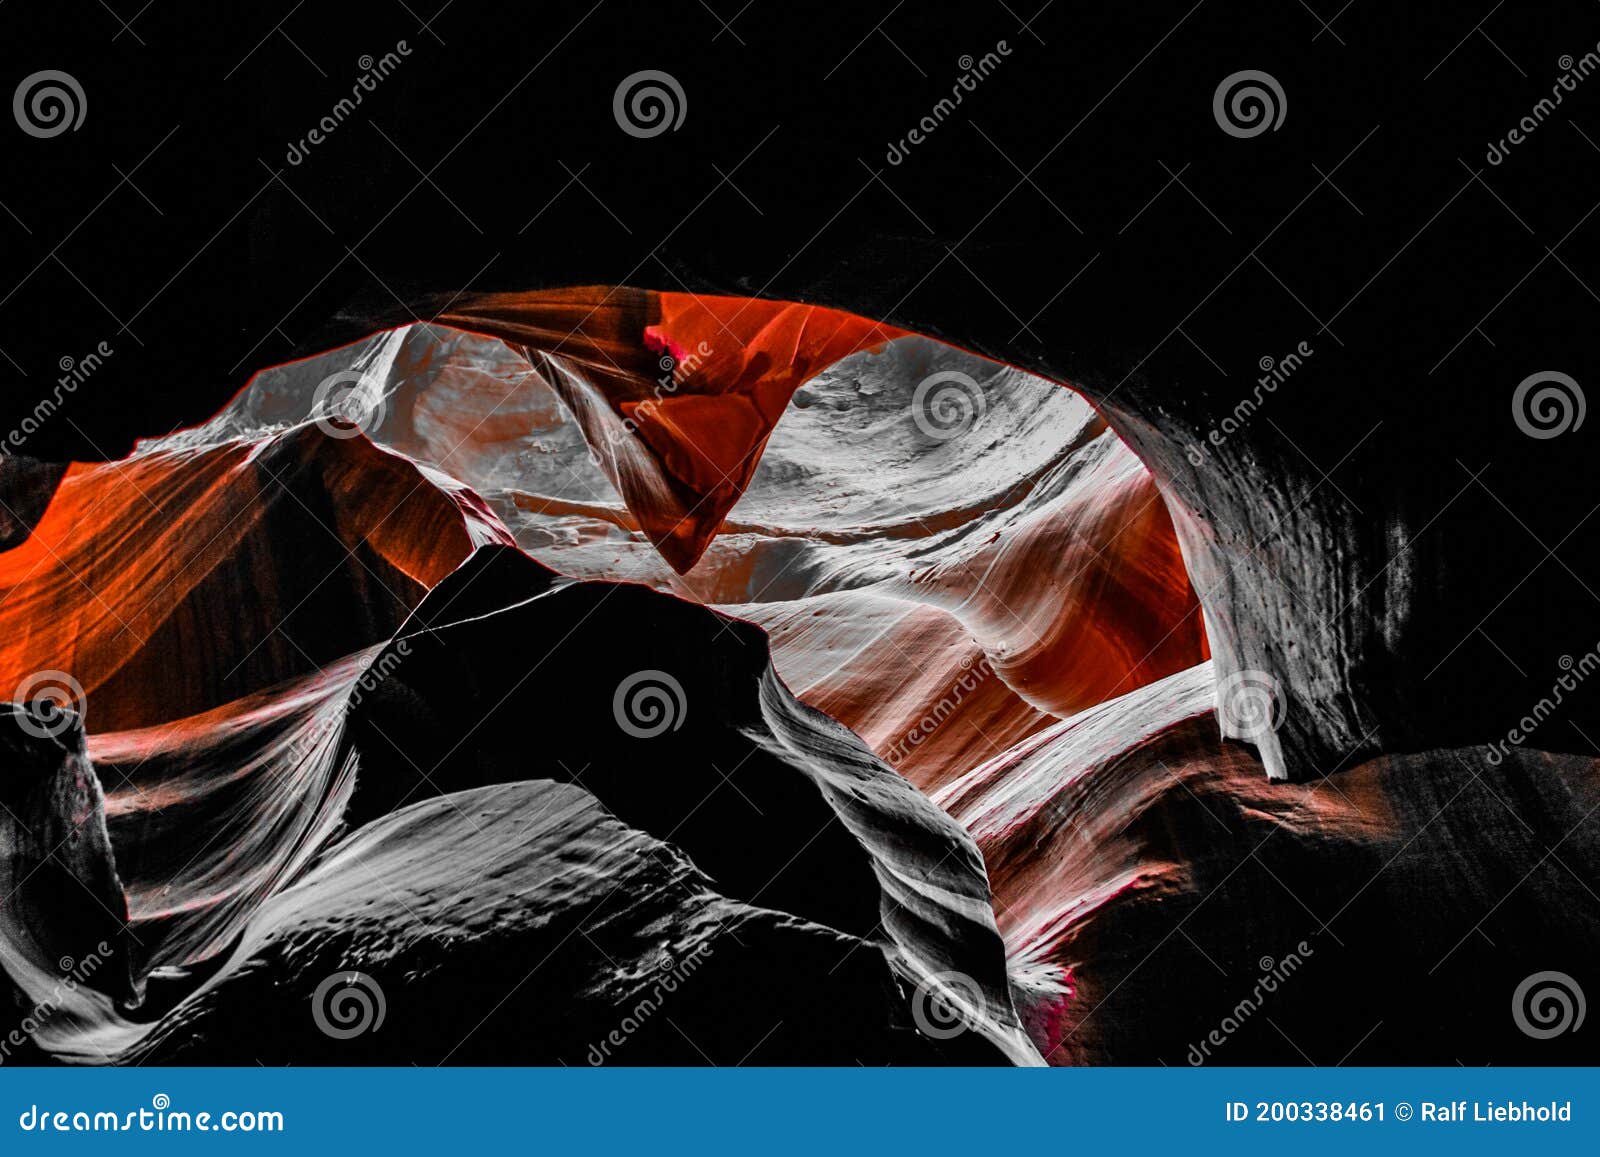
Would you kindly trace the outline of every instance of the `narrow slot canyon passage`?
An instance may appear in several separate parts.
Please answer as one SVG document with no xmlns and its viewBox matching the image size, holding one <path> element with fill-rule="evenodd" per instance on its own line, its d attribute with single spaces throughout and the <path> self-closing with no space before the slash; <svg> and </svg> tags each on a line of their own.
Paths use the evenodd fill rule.
<svg viewBox="0 0 1600 1157">
<path fill-rule="evenodd" d="M 607 287 L 459 296 L 434 321 L 403 324 L 257 374 L 205 424 L 142 440 L 123 461 L 66 465 L 7 460 L 7 536 L 0 551 L 0 674 L 19 685 L 15 755 L 36 770 L 11 801 L 31 815 L 80 814 L 99 832 L 63 877 L 47 849 L 23 842 L 3 937 L 6 971 L 24 1003 L 51 990 L 51 959 L 113 958 L 28 1038 L 35 1060 L 113 1062 L 342 1061 L 367 1057 L 595 1064 L 589 1013 L 653 993 L 649 961 L 662 952 L 685 983 L 678 1009 L 701 1055 L 781 1063 L 1203 1063 L 1216 1016 L 1212 977 L 1252 969 L 1285 984 L 1270 1018 L 1227 1029 L 1230 1054 L 1272 1064 L 1377 1020 L 1389 1051 L 1426 1060 L 1483 1030 L 1471 1017 L 1448 1039 L 1410 1032 L 1469 989 L 1493 955 L 1449 931 L 1512 873 L 1540 871 L 1546 832 L 1577 830 L 1595 787 L 1589 760 L 1519 748 L 1400 753 L 1305 770 L 1292 667 L 1250 669 L 1239 574 L 1283 544 L 1220 545 L 1202 497 L 1242 485 L 1219 459 L 1179 473 L 1156 435 L 1059 382 L 903 329 L 819 305 Z M 385 1040 L 349 1042 L 317 1020 L 287 1015 L 263 1034 L 257 1003 L 320 1001 L 341 967 L 367 978 L 405 1026 Z M 443 1022 L 472 1015 L 477 971 L 515 982 L 528 952 L 556 961 L 504 1019 L 455 1043 Z M 1583 880 L 1570 872 L 1509 919 L 1579 947 L 1592 925 L 1558 920 Z M 628 1033 L 622 1060 L 697 1063 L 660 1024 Z M 1450 870 L 1448 849 L 1490 831 L 1506 859 L 1477 873 Z M 1352 986 L 1402 953 L 1426 983 Z M 1541 828 L 1508 829 L 1503 797 L 1536 792 Z M 1588 862 L 1593 842 L 1577 838 L 1563 862 Z"/>
</svg>

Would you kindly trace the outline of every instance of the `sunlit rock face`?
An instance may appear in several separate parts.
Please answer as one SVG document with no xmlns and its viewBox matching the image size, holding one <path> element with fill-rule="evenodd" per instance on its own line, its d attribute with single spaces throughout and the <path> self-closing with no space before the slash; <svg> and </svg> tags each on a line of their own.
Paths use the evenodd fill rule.
<svg viewBox="0 0 1600 1157">
<path fill-rule="evenodd" d="M 26 463 L 7 471 L 18 516 L 1 557 L 4 682 L 24 690 L 45 667 L 59 670 L 91 726 L 75 732 L 83 768 L 91 756 L 108 783 L 92 882 L 114 912 L 126 993 L 84 995 L 27 1030 L 38 1057 L 68 1061 L 692 1063 L 1040 1063 L 1016 1013 L 983 865 L 969 835 L 843 725 L 793 698 L 758 627 L 682 597 L 691 581 L 664 564 L 678 538 L 651 539 L 567 403 L 502 342 L 421 326 L 262 375 L 209 424 L 145 443 L 125 462 L 58 470 Z M 955 638 L 956 615 L 848 577 L 871 561 L 871 543 L 949 534 L 953 524 L 908 535 L 905 518 L 880 515 L 820 546 L 814 569 L 846 598 L 895 601 Z M 360 972 L 405 1027 L 357 1045 L 313 1015 L 332 977 Z M 609 582 L 584 559 L 604 535 L 649 561 L 657 587 Z M 674 978 L 673 1012 L 611 1038 L 617 1002 L 657 1000 L 662 969 Z M 19 943 L 55 944 L 71 921 L 15 908 Z M 712 580 L 736 601 L 765 598 L 735 549 Z M 1020 735 L 1044 717 L 1008 690 L 996 700 L 997 734 Z M 788 524 L 747 531 L 782 550 L 810 545 L 796 511 Z M 8 954 L 6 968 L 21 993 L 37 988 L 27 953 Z M 776 323 L 801 350 L 809 340 L 804 312 Z M 818 369 L 850 350 L 817 333 Z M 357 405 L 328 406 L 329 392 L 354 389 Z M 903 586 L 906 567 L 894 559 L 884 575 Z"/>
<path fill-rule="evenodd" d="M 472 501 L 429 481 L 429 472 L 411 461 L 309 424 L 275 434 L 145 451 L 123 462 L 70 467 L 28 537 L 0 554 L 0 587 L 5 629 L 0 635 L 0 676 L 7 695 L 35 671 L 69 671 L 95 703 L 92 732 L 142 726 L 212 708 L 323 664 L 389 635 L 426 589 L 454 567 L 479 543 L 508 537 L 487 512 L 472 509 Z"/>
<path fill-rule="evenodd" d="M 1372 759 L 1303 786 L 1268 781 L 1277 717 L 1217 711 L 1218 668 L 1179 544 L 1197 532 L 1128 447 L 1073 390 L 932 341 L 806 305 L 587 289 L 466 300 L 451 314 L 261 373 L 213 419 L 98 467 L 0 460 L 0 690 L 59 673 L 87 722 L 56 747 L 0 746 L 22 827 L 7 833 L 8 872 L 21 881 L 53 834 L 80 833 L 57 887 L 104 903 L 2 905 L 12 1003 L 40 1000 L 51 960 L 115 937 L 117 966 L 31 1022 L 28 1059 L 91 1063 L 1218 1063 L 1550 1059 L 1477 994 L 1591 953 L 1600 933 L 1581 897 L 1600 857 L 1581 827 L 1595 805 L 1595 761 L 1479 748 Z M 1203 552 L 1198 584 L 1215 601 L 1219 579 Z"/>
<path fill-rule="evenodd" d="M 778 670 L 802 698 L 865 735 L 876 752 L 921 786 L 934 784 L 1041 725 L 1201 661 L 1207 654 L 1202 619 L 1161 497 L 1148 473 L 1083 400 L 1066 388 L 919 337 L 886 335 L 829 311 L 746 301 L 747 320 L 729 300 L 616 291 L 496 297 L 450 316 L 496 331 L 504 340 L 435 325 L 415 325 L 261 375 L 209 426 L 180 436 L 186 445 L 306 420 L 327 403 L 329 382 L 355 384 L 354 414 L 372 440 L 473 486 L 524 550 L 566 575 L 633 580 L 729 611 L 769 628 Z M 677 500 L 639 478 L 670 469 L 624 425 L 638 410 L 631 396 L 687 397 L 690 391 L 793 398 L 741 476 L 749 480 L 728 508 L 695 564 L 680 575 L 672 538 L 653 531 Z M 712 508 L 730 497 L 713 487 L 694 502 Z M 817 369 L 802 385 L 783 358 Z M 733 346 L 718 317 L 751 344 Z M 881 344 L 855 354 L 847 350 L 875 337 Z"/>
</svg>

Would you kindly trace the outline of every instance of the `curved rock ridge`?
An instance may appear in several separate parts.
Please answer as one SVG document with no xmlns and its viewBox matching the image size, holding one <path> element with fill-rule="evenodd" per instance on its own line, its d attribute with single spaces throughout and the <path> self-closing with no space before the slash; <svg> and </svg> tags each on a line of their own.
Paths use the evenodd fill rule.
<svg viewBox="0 0 1600 1157">
<path fill-rule="evenodd" d="M 248 436 L 315 416 L 321 385 L 357 373 L 371 384 L 366 433 L 377 442 L 472 485 L 528 551 L 563 573 L 585 578 L 627 578 L 713 605 L 774 629 L 776 668 L 806 699 L 866 736 L 880 755 L 925 786 L 998 752 L 1035 727 L 1202 660 L 1207 654 L 1202 621 L 1166 511 L 1151 477 L 1081 398 L 1056 384 L 919 337 L 898 337 L 877 351 L 852 354 L 812 374 L 772 433 L 745 489 L 691 572 L 675 574 L 641 526 L 637 493 L 623 503 L 602 465 L 606 448 L 593 423 L 621 415 L 549 383 L 582 373 L 610 383 L 629 330 L 655 332 L 640 298 L 620 292 L 588 319 L 575 302 L 560 310 L 543 295 L 503 300 L 526 350 L 552 347 L 576 327 L 592 354 L 560 371 L 495 339 L 435 324 L 414 324 L 299 363 L 261 372 L 213 423 L 181 436 L 189 442 Z M 711 373 L 727 359 L 730 340 L 696 370 Z M 604 436 L 641 446 L 621 425 Z M 595 328 L 604 321 L 615 331 L 606 343 Z M 640 307 L 622 319 L 621 302 Z"/>
<path fill-rule="evenodd" d="M 994 929 L 983 865 L 965 832 L 871 754 L 852 732 L 795 700 L 772 670 L 764 633 L 738 620 L 629 583 L 565 582 L 515 550 L 486 547 L 431 593 L 393 645 L 373 662 L 390 672 L 351 716 L 349 735 L 362 764 L 347 817 L 358 824 L 421 798 L 530 776 L 580 784 L 622 821 L 678 846 L 731 898 L 774 907 L 874 945 L 910 989 L 930 989 L 954 1006 L 976 1033 L 960 1046 L 981 1057 L 986 1046 L 1017 1063 L 1038 1063 L 1010 1008 L 1001 947 Z M 529 653 L 507 653 L 507 637 L 529 640 Z M 528 726 L 539 727 L 540 744 L 529 749 Z"/>
<path fill-rule="evenodd" d="M 341 746 L 346 711 L 379 674 L 372 664 L 376 646 L 329 664 L 315 675 L 273 686 L 211 711 L 138 730 L 91 736 L 87 749 L 108 784 L 107 819 L 144 971 L 197 966 L 230 947 L 262 902 L 303 872 L 339 830 L 353 785 L 356 757 Z"/>
<path fill-rule="evenodd" d="M 1528 976 L 1554 967 L 1581 976 L 1600 937 L 1589 881 L 1600 864 L 1600 840 L 1584 822 L 1600 802 L 1600 761 L 1517 749 L 1507 755 L 1479 748 L 1379 758 L 1307 786 L 1269 782 L 1249 750 L 1219 739 L 1211 709 L 1210 672 L 1197 666 L 1042 730 L 933 794 L 974 835 L 988 865 L 999 927 L 1006 942 L 1017 1006 L 1040 1052 L 1053 1064 L 1323 1064 L 1572 1063 L 1586 1055 L 1574 1036 L 1539 1041 L 1520 1031 L 1503 1000 Z"/>
<path fill-rule="evenodd" d="M 960 621 L 945 611 L 867 591 L 837 591 L 786 602 L 753 604 L 721 608 L 760 625 L 770 634 L 775 665 L 798 698 L 851 728 L 894 769 L 926 793 L 1055 721 L 1020 698 L 1003 680 Z"/>
<path fill-rule="evenodd" d="M 465 296 L 454 300 L 436 321 L 496 337 L 523 348 L 577 418 L 602 467 L 663 556 L 681 574 L 693 567 L 750 481 L 766 441 L 796 390 L 812 375 L 853 352 L 883 344 L 905 332 L 841 311 L 798 303 L 648 291 L 622 287 L 586 287 L 566 290 Z"/>
<path fill-rule="evenodd" d="M 269 500 L 302 512 L 303 536 L 261 517 L 203 561 L 218 588 L 303 565 L 311 530 L 387 564 L 410 582 L 386 642 L 309 664 L 234 698 L 216 660 L 149 670 L 140 711 L 115 701 L 116 678 L 88 682 L 103 717 L 155 721 L 85 736 L 74 718 L 59 765 L 76 786 L 47 792 L 50 807 L 90 821 L 81 901 L 9 905 L 4 967 L 24 1000 L 38 1001 L 51 977 L 40 962 L 78 944 L 78 926 L 114 937 L 124 987 L 78 988 L 27 1023 L 41 1057 L 80 1063 L 198 1060 L 585 1060 L 612 1002 L 657 992 L 651 961 L 717 956 L 671 1017 L 694 1038 L 692 1056 L 667 1020 L 634 1034 L 623 1060 L 1040 1063 L 1013 1010 L 982 863 L 968 835 L 837 723 L 795 701 L 772 670 L 765 635 L 754 626 L 639 585 L 569 580 L 494 538 L 501 527 L 463 485 L 335 425 L 246 430 L 222 425 L 144 449 L 124 467 L 162 485 L 149 496 L 159 512 L 181 508 L 191 527 L 212 527 L 216 502 L 243 524 L 254 511 L 238 494 L 260 468 L 285 481 Z M 409 1018 L 403 1035 L 344 1050 L 306 1010 L 329 974 L 367 969 Z M 10 564 L 53 546 L 83 558 L 101 523 L 74 537 L 50 522 L 77 503 L 117 501 L 69 474 L 29 538 L 0 557 Z M 240 648 L 284 606 L 283 588 L 257 583 L 255 610 L 196 642 Z M 42 885 L 27 850 L 55 829 L 43 812 L 10 842 L 12 869 Z M 218 612 L 199 582 L 175 593 L 170 619 Z M 118 558 L 137 567 L 154 551 L 132 528 Z M 492 1022 L 476 1041 L 450 1035 L 469 1017 Z M 20 748 L 6 756 L 18 778 L 34 757 Z M 103 812 L 90 754 L 109 787 Z M 529 979 L 536 948 L 552 970 Z M 151 997 L 136 1011 L 128 998 L 148 984 Z M 507 857 L 524 830 L 527 860 Z M 965 1031 L 929 1031 L 932 1015 Z M 678 712 L 663 732 L 651 711 Z M 124 669 L 154 657 L 135 648 Z"/>
<path fill-rule="evenodd" d="M 838 725 L 797 702 L 770 672 L 762 635 L 750 626 L 635 585 L 567 582 L 511 548 L 487 547 L 437 586 L 389 646 L 350 657 L 323 674 L 164 728 L 97 737 L 107 776 L 129 778 L 112 799 L 112 830 L 127 872 L 142 969 L 161 991 L 140 1019 L 101 1004 L 94 1015 L 49 1020 L 34 1037 L 56 1060 L 176 1063 L 483 1063 L 1040 1063 L 1012 1008 L 982 864 L 968 835 Z M 374 986 L 398 1030 L 351 1046 L 314 1013 L 334 977 L 356 973 Z M 551 640 L 543 659 L 506 655 L 505 639 Z M 624 694 L 636 663 L 643 669 L 665 700 Z M 964 1031 L 927 1031 L 932 1008 Z M 631 1026 L 615 1041 L 608 1028 L 626 1016 Z M 672 727 L 651 714 L 651 704 L 674 713 Z"/>
<path fill-rule="evenodd" d="M 884 955 L 860 938 L 766 907 L 728 898 L 677 848 L 621 822 L 579 786 L 518 781 L 418 801 L 357 830 L 301 880 L 266 903 L 222 968 L 122 1057 L 147 1063 L 608 1064 L 934 1063 L 942 1059 L 937 1043 L 917 1033 Z M 362 996 L 369 1001 L 359 1023 L 378 1026 L 370 1032 L 350 1032 Z M 357 976 L 343 997 L 326 982 Z"/>
<path fill-rule="evenodd" d="M 9 694 L 39 672 L 68 672 L 80 685 L 90 707 L 85 721 L 92 732 L 139 728 L 209 710 L 388 638 L 424 592 L 482 542 L 508 539 L 505 529 L 458 484 L 341 429 L 305 424 L 276 433 L 182 446 L 151 447 L 122 462 L 69 467 L 27 537 L 0 554 L 0 684 Z"/>
</svg>

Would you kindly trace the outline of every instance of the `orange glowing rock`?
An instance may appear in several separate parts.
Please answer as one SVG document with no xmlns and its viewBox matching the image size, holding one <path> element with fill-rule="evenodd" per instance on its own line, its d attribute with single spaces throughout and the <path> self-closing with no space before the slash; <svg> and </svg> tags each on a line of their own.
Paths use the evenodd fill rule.
<svg viewBox="0 0 1600 1157">
<path fill-rule="evenodd" d="M 140 454 L 121 462 L 72 465 L 29 537 L 0 555 L 0 700 L 9 698 L 38 672 L 63 671 L 78 681 L 91 704 L 85 723 L 91 732 L 141 727 L 202 712 L 284 679 L 315 672 L 320 665 L 388 637 L 426 591 L 483 542 L 499 540 L 506 532 L 460 487 L 359 437 L 340 438 L 309 425 L 270 438 Z"/>
<path fill-rule="evenodd" d="M 468 297 L 454 303 L 437 321 L 496 337 L 525 349 L 579 421 L 602 466 L 658 550 L 680 574 L 695 565 L 750 482 L 765 443 L 796 390 L 811 376 L 849 355 L 905 335 L 902 330 L 833 309 L 796 303 L 615 288 L 587 288 Z"/>
</svg>

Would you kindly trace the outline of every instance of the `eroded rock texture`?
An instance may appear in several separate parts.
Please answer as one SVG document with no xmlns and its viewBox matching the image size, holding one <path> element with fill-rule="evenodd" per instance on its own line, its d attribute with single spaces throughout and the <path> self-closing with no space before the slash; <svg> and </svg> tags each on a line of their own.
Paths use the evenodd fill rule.
<svg viewBox="0 0 1600 1157">
<path fill-rule="evenodd" d="M 106 907 L 9 907 L 7 973 L 23 995 L 39 987 L 39 959 L 98 930 L 127 936 L 116 978 L 33 1020 L 29 1058 L 79 1063 L 1216 1063 L 1578 1059 L 1581 1048 L 1525 1032 L 1502 998 L 1532 974 L 1581 972 L 1600 935 L 1592 891 L 1596 761 L 1524 749 L 1454 748 L 1347 761 L 1304 785 L 1275 778 L 1297 699 L 1274 680 L 1266 720 L 1216 700 L 1239 671 L 1210 638 L 1241 639 L 1187 514 L 1169 519 L 1163 479 L 1082 398 L 1059 383 L 826 311 L 752 303 L 759 324 L 667 391 L 716 405 L 655 405 L 639 349 L 687 361 L 708 316 L 658 294 L 589 292 L 497 297 L 475 333 L 426 323 L 385 331 L 307 362 L 267 370 L 208 424 L 147 443 L 127 462 L 67 469 L 41 504 L 42 466 L 12 472 L 32 511 L 0 563 L 9 585 L 6 681 L 53 662 L 79 671 L 95 734 L 69 728 L 57 764 L 17 747 L 21 783 L 44 783 L 22 812 L 11 872 L 25 883 L 62 814 L 92 820 L 75 879 Z M 581 357 L 543 348 L 577 309 L 602 320 Z M 715 417 L 731 397 L 763 416 L 747 426 Z M 101 821 L 90 756 L 110 785 Z M 736 322 L 736 302 L 695 305 Z M 327 382 L 356 386 L 331 410 Z"/>
<path fill-rule="evenodd" d="M 507 545 L 510 535 L 478 497 L 434 467 L 377 447 L 348 422 L 230 427 L 178 434 L 107 471 L 137 472 L 152 490 L 149 518 L 129 517 L 117 549 L 93 542 L 97 504 L 130 501 L 69 473 L 31 539 L 2 556 L 31 615 L 65 589 L 44 567 L 19 564 L 65 551 L 167 578 L 83 588 L 117 615 L 165 625 L 215 652 L 193 666 L 158 672 L 155 645 L 106 635 L 81 693 L 110 718 L 88 747 L 112 787 L 106 800 L 49 786 L 87 763 L 81 727 L 70 729 L 59 774 L 18 748 L 15 777 L 44 776 L 44 802 L 92 815 L 91 886 L 115 904 L 123 975 L 151 991 L 143 1008 L 87 997 L 30 1025 L 31 1048 L 66 1062 L 589 1063 L 1040 1063 L 1016 1016 L 982 862 L 967 834 L 841 725 L 796 701 L 772 669 L 765 634 L 749 624 L 639 585 L 569 580 Z M 98 928 L 98 906 L 34 904 L 27 890 L 5 908 L 28 952 L 7 955 L 7 972 L 26 989 L 31 958 L 78 940 L 75 920 Z M 31 874 L 55 828 L 45 803 L 22 812 L 12 875 Z M 337 1018 L 355 998 L 342 974 L 360 974 L 388 1028 L 357 1044 Z M 348 555 L 288 598 L 280 581 L 343 535 Z M 65 644 L 37 629 L 17 636 L 14 668 Z M 142 679 L 138 700 L 110 709 L 128 670 Z"/>
<path fill-rule="evenodd" d="M 128 908 L 108 837 L 102 788 L 86 751 L 82 721 L 73 709 L 44 700 L 29 704 L 8 704 L 0 709 L 0 933 L 0 967 L 4 973 L 5 1006 L 0 1018 L 7 1055 L 34 1055 L 33 1033 L 48 1019 L 84 1023 L 110 1013 L 114 1002 L 137 1003 L 143 987 L 137 959 L 137 937 L 128 929 Z"/>
<path fill-rule="evenodd" d="M 1600 803 L 1597 760 L 1524 750 L 1503 758 L 1483 747 L 1374 759 L 1309 786 L 1269 783 L 1249 751 L 1218 740 L 1205 667 L 1197 667 L 1057 724 L 947 786 L 934 797 L 973 833 L 988 865 L 1020 1009 L 1033 1037 L 1052 1064 L 1574 1063 L 1593 1057 L 1580 1035 L 1532 1037 L 1509 1012 L 1510 997 L 1528 977 L 1551 968 L 1584 977 L 1600 928 L 1591 886 L 1600 852 L 1590 820 Z"/>
</svg>

